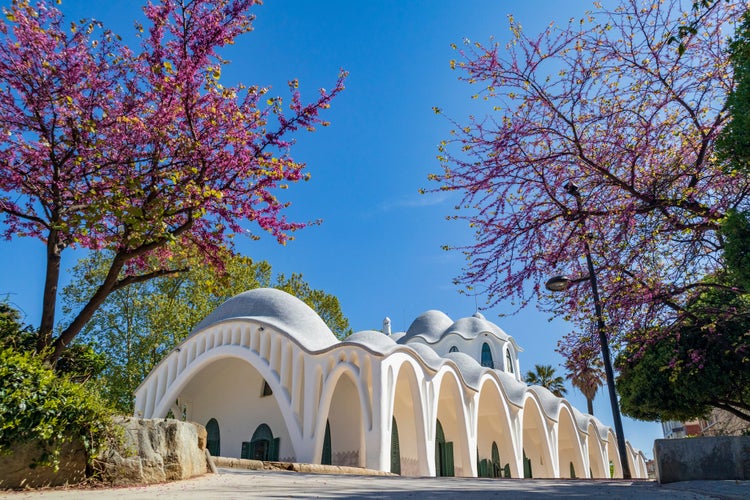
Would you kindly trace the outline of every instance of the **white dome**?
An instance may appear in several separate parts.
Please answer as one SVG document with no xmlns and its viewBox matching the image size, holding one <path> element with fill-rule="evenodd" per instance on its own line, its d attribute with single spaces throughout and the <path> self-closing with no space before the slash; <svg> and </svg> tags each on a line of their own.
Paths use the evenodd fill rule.
<svg viewBox="0 0 750 500">
<path fill-rule="evenodd" d="M 412 323 L 403 337 L 399 339 L 399 343 L 405 343 L 417 336 L 424 338 L 427 342 L 432 343 L 437 342 L 443 333 L 453 322 L 450 317 L 441 311 L 435 310 L 429 310 L 417 317 Z"/>
<path fill-rule="evenodd" d="M 468 340 L 473 339 L 484 333 L 490 333 L 499 339 L 507 341 L 509 337 L 502 329 L 493 323 L 486 320 L 480 313 L 476 313 L 473 316 L 459 319 L 447 328 L 446 335 L 451 334 L 456 334 Z"/>
<path fill-rule="evenodd" d="M 352 334 L 343 341 L 345 343 L 349 342 L 359 344 L 381 354 L 390 350 L 397 345 L 395 341 L 387 335 L 377 331 L 369 330 L 365 330 Z"/>
<path fill-rule="evenodd" d="M 260 288 L 247 291 L 230 298 L 217 308 L 194 328 L 191 336 L 217 323 L 234 319 L 251 319 L 264 323 L 281 331 L 298 341 L 300 345 L 312 351 L 322 350 L 338 342 L 338 340 L 317 313 L 301 300 L 283 291 L 270 288 Z"/>
</svg>

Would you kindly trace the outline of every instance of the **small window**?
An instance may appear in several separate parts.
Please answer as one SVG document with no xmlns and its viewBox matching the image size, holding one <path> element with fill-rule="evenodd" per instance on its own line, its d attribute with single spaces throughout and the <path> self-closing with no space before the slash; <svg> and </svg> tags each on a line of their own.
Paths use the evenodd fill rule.
<svg viewBox="0 0 750 500">
<path fill-rule="evenodd" d="M 271 396 L 274 393 L 268 384 L 264 379 L 264 383 L 261 397 Z"/>
<path fill-rule="evenodd" d="M 481 366 L 490 368 L 494 368 L 494 365 L 491 350 L 489 344 L 485 342 L 482 346 L 481 355 Z"/>
<path fill-rule="evenodd" d="M 508 372 L 513 373 L 514 373 L 513 361 L 511 356 L 510 349 L 509 349 L 507 350 L 506 351 L 506 368 Z"/>
<path fill-rule="evenodd" d="M 459 352 L 458 348 L 455 346 L 451 346 L 451 349 L 450 347 L 449 352 Z"/>
</svg>

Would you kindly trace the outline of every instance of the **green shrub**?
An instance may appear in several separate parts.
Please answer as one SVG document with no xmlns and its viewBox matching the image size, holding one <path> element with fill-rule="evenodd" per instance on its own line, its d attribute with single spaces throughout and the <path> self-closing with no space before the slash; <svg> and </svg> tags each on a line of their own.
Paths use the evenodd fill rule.
<svg viewBox="0 0 750 500">
<path fill-rule="evenodd" d="M 85 448 L 89 461 L 96 456 L 106 441 L 112 434 L 112 413 L 97 393 L 88 389 L 86 385 L 74 382 L 67 375 L 58 375 L 30 352 L 20 352 L 12 348 L 0 348 L 0 453 L 8 454 L 14 445 L 37 440 L 42 446 L 40 459 L 32 465 L 47 465 L 58 467 L 61 447 L 79 438 Z"/>
</svg>

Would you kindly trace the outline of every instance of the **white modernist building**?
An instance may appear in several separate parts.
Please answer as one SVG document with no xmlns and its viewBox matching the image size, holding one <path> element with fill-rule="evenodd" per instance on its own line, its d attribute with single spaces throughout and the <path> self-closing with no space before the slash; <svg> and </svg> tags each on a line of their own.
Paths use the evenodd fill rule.
<svg viewBox="0 0 750 500">
<path fill-rule="evenodd" d="M 419 476 L 440 475 L 502 477 L 610 477 L 611 467 L 615 477 L 623 476 L 614 433 L 591 415 L 585 415 L 541 386 L 528 386 L 521 380 L 518 354 L 521 350 L 514 339 L 479 313 L 454 321 L 441 311 L 428 311 L 416 318 L 407 331 L 391 334 L 387 318 L 382 331 L 361 331 L 340 342 L 312 309 L 295 297 L 274 289 L 256 289 L 237 295 L 216 309 L 152 371 L 135 393 L 136 414 L 146 418 L 162 418 L 169 414 L 206 425 L 211 454 L 232 457 L 356 466 Z M 647 477 L 644 455 L 627 446 L 632 477 Z"/>
</svg>

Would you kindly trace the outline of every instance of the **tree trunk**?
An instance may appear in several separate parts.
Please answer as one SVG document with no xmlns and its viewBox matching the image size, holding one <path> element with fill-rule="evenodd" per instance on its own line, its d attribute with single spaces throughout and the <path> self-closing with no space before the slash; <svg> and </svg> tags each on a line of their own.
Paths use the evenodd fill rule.
<svg viewBox="0 0 750 500">
<path fill-rule="evenodd" d="M 74 319 L 52 344 L 53 348 L 53 352 L 48 356 L 47 360 L 54 365 L 68 345 L 83 328 L 93 316 L 96 311 L 113 290 L 118 279 L 119 274 L 126 260 L 120 253 L 114 257 L 107 275 L 100 286 Z"/>
<path fill-rule="evenodd" d="M 54 229 L 49 231 L 47 240 L 46 263 L 46 273 L 43 294 L 42 315 L 37 340 L 36 352 L 41 353 L 52 344 L 52 335 L 55 321 L 56 303 L 60 272 L 61 253 L 64 247 L 59 240 L 59 232 Z"/>
<path fill-rule="evenodd" d="M 587 410 L 589 414 L 593 416 L 594 415 L 593 404 L 593 398 L 591 398 L 587 397 Z"/>
</svg>

